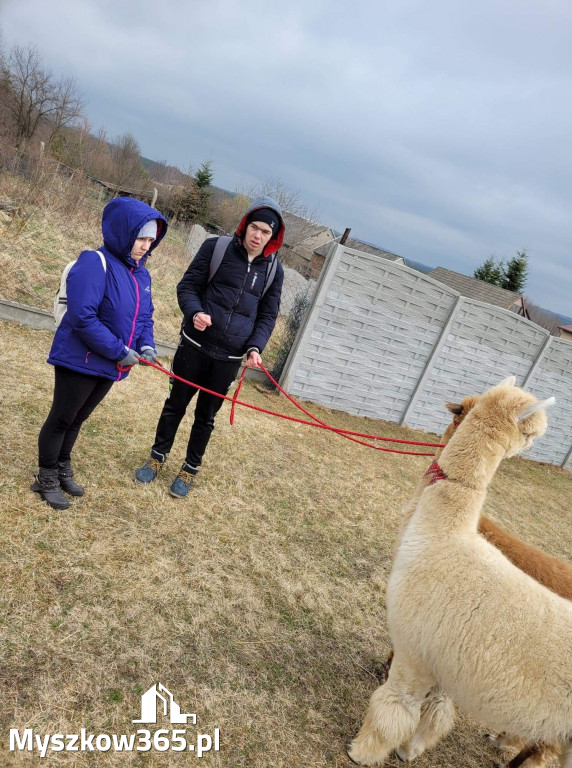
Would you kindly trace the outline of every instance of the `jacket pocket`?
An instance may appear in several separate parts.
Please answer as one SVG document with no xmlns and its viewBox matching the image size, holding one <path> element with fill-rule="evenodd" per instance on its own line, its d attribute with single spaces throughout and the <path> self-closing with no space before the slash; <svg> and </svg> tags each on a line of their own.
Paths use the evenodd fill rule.
<svg viewBox="0 0 572 768">
<path fill-rule="evenodd" d="M 202 346 L 202 345 L 191 338 L 183 331 L 182 334 L 183 337 L 190 343 L 194 345 L 199 348 Z"/>
</svg>

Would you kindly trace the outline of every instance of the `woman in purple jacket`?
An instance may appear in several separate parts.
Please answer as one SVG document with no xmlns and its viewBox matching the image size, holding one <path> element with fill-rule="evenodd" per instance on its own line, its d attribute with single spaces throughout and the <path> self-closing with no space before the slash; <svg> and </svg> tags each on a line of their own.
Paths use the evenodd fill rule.
<svg viewBox="0 0 572 768">
<path fill-rule="evenodd" d="M 73 496 L 82 496 L 85 490 L 73 480 L 71 453 L 82 425 L 109 391 L 114 382 L 126 378 L 131 367 L 142 357 L 153 362 L 156 358 L 153 333 L 153 306 L 151 296 L 151 279 L 145 265 L 148 254 L 158 245 L 166 233 L 167 221 L 158 211 L 141 201 L 133 198 L 120 197 L 112 200 L 105 207 L 102 219 L 103 246 L 99 249 L 105 260 L 105 269 L 98 251 L 83 251 L 69 273 L 67 280 L 67 310 L 55 334 L 48 360 L 55 368 L 55 383 L 52 407 L 39 435 L 39 471 L 31 488 L 54 509 L 67 509 L 69 502 L 61 490 Z"/>
</svg>

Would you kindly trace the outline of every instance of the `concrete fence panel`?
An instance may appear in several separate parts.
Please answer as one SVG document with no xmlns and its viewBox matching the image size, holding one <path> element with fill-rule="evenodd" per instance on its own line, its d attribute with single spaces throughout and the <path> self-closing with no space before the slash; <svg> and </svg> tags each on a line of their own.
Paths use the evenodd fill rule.
<svg viewBox="0 0 572 768">
<path fill-rule="evenodd" d="M 549 427 L 544 438 L 534 444 L 529 456 L 539 461 L 553 463 L 572 469 L 572 342 L 557 338 L 551 337 L 526 384 L 526 388 L 542 399 L 555 395 L 556 403 L 548 412 Z"/>
<path fill-rule="evenodd" d="M 295 371 L 291 370 L 287 386 L 294 395 L 355 414 L 399 422 L 455 303 L 458 293 L 410 269 L 376 256 L 340 247 L 336 250 L 338 258 L 333 274 L 316 288 L 321 294 L 320 310 L 306 326 L 304 342 L 299 345 Z"/>
<path fill-rule="evenodd" d="M 501 308 L 468 299 L 462 298 L 443 344 L 427 372 L 413 407 L 409 411 L 405 423 L 409 426 L 431 432 L 441 433 L 450 421 L 450 415 L 443 405 L 447 402 L 458 402 L 467 394 L 478 394 L 509 376 L 515 375 L 518 386 L 523 384 L 549 333 L 533 323 Z"/>
<path fill-rule="evenodd" d="M 555 395 L 558 404 L 551 410 L 547 434 L 528 455 L 532 458 L 572 468 L 572 342 L 552 338 L 545 329 L 507 310 L 460 296 L 456 291 L 417 271 L 373 255 L 338 246 L 331 251 L 314 294 L 314 302 L 296 340 L 282 378 L 282 385 L 294 396 L 355 414 L 396 422 L 439 434 L 451 419 L 443 403 L 460 401 L 465 395 L 479 393 L 508 376 L 515 375 L 518 383 L 543 398 Z"/>
</svg>

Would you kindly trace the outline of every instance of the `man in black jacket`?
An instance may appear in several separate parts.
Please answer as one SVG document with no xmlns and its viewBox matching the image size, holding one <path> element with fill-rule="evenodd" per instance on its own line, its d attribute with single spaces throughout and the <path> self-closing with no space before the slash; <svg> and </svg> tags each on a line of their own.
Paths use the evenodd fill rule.
<svg viewBox="0 0 572 768">
<path fill-rule="evenodd" d="M 261 197 L 256 199 L 246 211 L 214 275 L 209 276 L 217 238 L 209 238 L 203 243 L 177 287 L 178 302 L 184 316 L 183 327 L 172 370 L 176 375 L 225 396 L 238 373 L 244 354 L 247 368 L 257 366 L 261 361 L 261 354 L 273 330 L 279 310 L 284 272 L 279 261 L 275 270 L 271 268 L 284 238 L 284 223 L 279 205 L 271 197 Z M 150 459 L 136 471 L 136 479 L 144 484 L 155 480 L 171 449 L 180 423 L 197 389 L 173 379 L 170 394 L 164 404 L 157 428 Z M 222 398 L 199 391 L 185 460 L 169 491 L 172 496 L 182 498 L 186 496 L 198 470 L 214 427 L 215 417 L 223 402 Z"/>
</svg>

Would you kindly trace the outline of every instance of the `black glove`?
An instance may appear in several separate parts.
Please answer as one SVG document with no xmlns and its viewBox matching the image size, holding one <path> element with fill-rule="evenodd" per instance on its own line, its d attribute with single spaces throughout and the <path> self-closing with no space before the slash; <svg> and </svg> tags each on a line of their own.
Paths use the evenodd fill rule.
<svg viewBox="0 0 572 768">
<path fill-rule="evenodd" d="M 157 354 L 155 350 L 150 346 L 142 346 L 140 357 L 147 361 L 151 363 L 155 363 L 157 358 Z M 145 365 L 145 363 L 140 361 L 139 364 L 141 365 Z"/>
<path fill-rule="evenodd" d="M 126 352 L 127 352 L 126 356 L 118 361 L 118 365 L 122 367 L 129 367 L 134 365 L 138 363 L 138 356 L 137 352 L 132 349 L 125 347 Z"/>
</svg>

